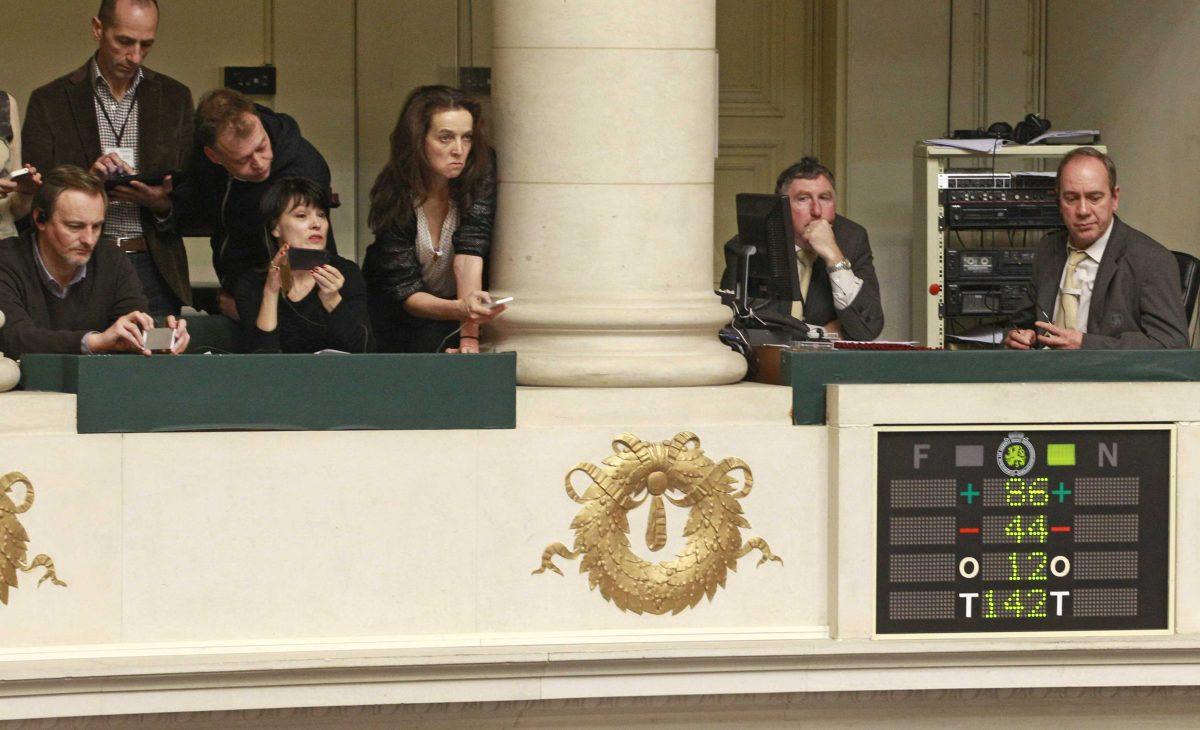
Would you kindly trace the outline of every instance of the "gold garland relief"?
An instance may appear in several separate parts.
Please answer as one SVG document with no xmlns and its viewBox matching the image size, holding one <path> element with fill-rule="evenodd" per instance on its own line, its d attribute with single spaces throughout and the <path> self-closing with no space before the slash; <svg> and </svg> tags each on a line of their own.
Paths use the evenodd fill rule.
<svg viewBox="0 0 1200 730">
<path fill-rule="evenodd" d="M 697 604 L 706 594 L 710 602 L 718 589 L 724 587 L 728 570 L 737 570 L 737 560 L 756 549 L 762 553 L 758 565 L 771 561 L 783 562 L 760 537 L 742 541 L 741 528 L 750 528 L 739 501 L 751 492 L 753 480 L 749 466 L 738 458 L 727 458 L 716 464 L 702 451 L 698 435 L 683 431 L 670 440 L 648 443 L 626 432 L 612 442 L 613 454 L 597 465 L 579 462 L 564 478 L 567 496 L 583 506 L 570 525 L 575 532 L 574 551 L 559 542 L 545 548 L 537 574 L 548 570 L 563 574 L 553 561 L 555 555 L 569 560 L 581 556 L 580 572 L 587 573 L 591 589 L 599 588 L 602 596 L 622 610 L 655 614 L 678 613 Z M 650 500 L 645 539 L 650 551 L 660 550 L 666 544 L 667 526 L 664 500 L 689 511 L 684 533 L 687 542 L 673 560 L 652 563 L 631 552 L 629 539 L 629 512 Z M 576 472 L 586 475 L 589 482 L 581 497 L 570 481 Z M 736 491 L 738 480 L 732 475 L 740 472 L 742 487 Z"/>
<path fill-rule="evenodd" d="M 18 472 L 11 472 L 0 478 L 0 603 L 7 605 L 10 586 L 14 589 L 18 588 L 17 572 L 31 572 L 39 567 L 44 567 L 45 571 L 38 583 L 39 586 L 48 579 L 60 586 L 68 585 L 57 577 L 53 560 L 46 554 L 36 555 L 30 562 L 26 563 L 29 535 L 16 517 L 32 508 L 35 497 L 34 489 L 28 477 Z M 20 506 L 10 498 L 13 486 L 19 484 L 24 486 L 25 494 Z"/>
</svg>

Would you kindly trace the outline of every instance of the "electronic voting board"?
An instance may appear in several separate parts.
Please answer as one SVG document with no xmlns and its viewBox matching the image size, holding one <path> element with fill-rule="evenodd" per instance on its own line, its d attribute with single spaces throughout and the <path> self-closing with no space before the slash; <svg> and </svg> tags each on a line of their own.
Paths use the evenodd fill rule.
<svg viewBox="0 0 1200 730">
<path fill-rule="evenodd" d="M 1174 432 L 1172 426 L 1066 427 L 882 429 L 877 430 L 876 635 L 1022 632 L 1166 631 L 1173 628 L 1171 569 Z"/>
</svg>

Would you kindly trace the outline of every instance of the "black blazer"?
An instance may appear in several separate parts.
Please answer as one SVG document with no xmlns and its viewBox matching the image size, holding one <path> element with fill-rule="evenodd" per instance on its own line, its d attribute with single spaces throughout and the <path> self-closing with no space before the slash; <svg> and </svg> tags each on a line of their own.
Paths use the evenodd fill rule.
<svg viewBox="0 0 1200 730">
<path fill-rule="evenodd" d="M 1086 349 L 1184 349 L 1188 347 L 1187 325 L 1178 265 L 1171 252 L 1151 238 L 1114 217 L 1113 229 L 1098 270 L 1091 297 L 1082 347 Z M 1046 235 L 1039 244 L 1035 257 L 1032 284 L 1035 296 L 1026 293 L 1024 305 L 1012 319 L 1010 327 L 1030 329 L 1035 321 L 1044 319 L 1038 308 L 1047 316 L 1053 317 L 1061 277 L 1067 258 L 1067 231 L 1061 230 Z"/>
<path fill-rule="evenodd" d="M 873 340 L 881 334 L 885 321 L 878 278 L 873 265 L 873 257 L 866 228 L 842 216 L 837 214 L 832 227 L 834 235 L 840 249 L 852 265 L 853 273 L 864 282 L 859 292 L 846 310 L 835 310 L 831 283 L 823 261 L 819 258 L 814 262 L 813 271 L 805 301 L 805 321 L 815 325 L 824 325 L 835 319 L 839 320 L 845 338 L 855 340 Z M 735 252 L 739 239 L 735 235 L 724 247 L 726 266 L 721 283 L 722 289 L 733 290 L 737 256 Z M 764 301 L 752 302 L 753 307 L 759 309 L 766 308 L 782 314 L 790 314 L 792 302 L 778 300 Z"/>
<path fill-rule="evenodd" d="M 88 170 L 101 153 L 99 132 L 93 101 L 93 90 L 90 83 L 89 60 L 82 67 L 35 90 L 31 95 L 22 130 L 22 160 L 45 172 L 59 165 L 72 164 Z M 139 139 L 138 148 L 140 171 L 149 173 L 184 172 L 172 180 L 178 187 L 190 167 L 193 126 L 193 102 L 189 88 L 164 75 L 143 67 L 144 77 L 137 90 Z M 184 304 L 191 305 L 191 292 L 186 252 L 175 214 L 161 229 L 150 211 L 141 209 L 142 225 L 154 263 L 168 286 Z"/>
</svg>

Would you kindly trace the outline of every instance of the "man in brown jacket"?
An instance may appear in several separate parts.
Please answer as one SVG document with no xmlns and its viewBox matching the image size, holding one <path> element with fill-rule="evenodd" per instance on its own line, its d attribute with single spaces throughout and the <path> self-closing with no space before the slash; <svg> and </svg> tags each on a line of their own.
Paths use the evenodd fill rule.
<svg viewBox="0 0 1200 730">
<path fill-rule="evenodd" d="M 156 0 L 104 0 L 91 26 L 98 52 L 80 68 L 32 92 L 22 133 L 25 161 L 44 171 L 66 163 L 87 169 L 102 179 L 133 173 L 156 175 L 181 172 L 189 165 L 193 130 L 193 105 L 190 90 L 179 82 L 141 66 L 154 43 L 159 19 Z M 181 305 L 192 303 L 186 254 L 171 198 L 174 180 L 168 176 L 159 184 L 132 181 L 111 188 L 102 239 L 124 250 L 137 273 L 154 315 L 179 314 Z"/>
</svg>

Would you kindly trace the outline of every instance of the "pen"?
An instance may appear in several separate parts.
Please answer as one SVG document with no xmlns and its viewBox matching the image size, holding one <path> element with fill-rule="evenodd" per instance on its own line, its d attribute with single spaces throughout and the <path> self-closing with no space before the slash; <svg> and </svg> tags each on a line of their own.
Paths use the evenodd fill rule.
<svg viewBox="0 0 1200 730">
<path fill-rule="evenodd" d="M 1037 309 L 1039 314 L 1042 322 L 1052 322 L 1052 320 L 1042 307 L 1038 304 Z M 1039 334 L 1044 335 L 1048 333 L 1043 330 L 1039 330 Z M 1040 349 L 1044 349 L 1048 347 L 1048 345 L 1043 344 Z"/>
</svg>

